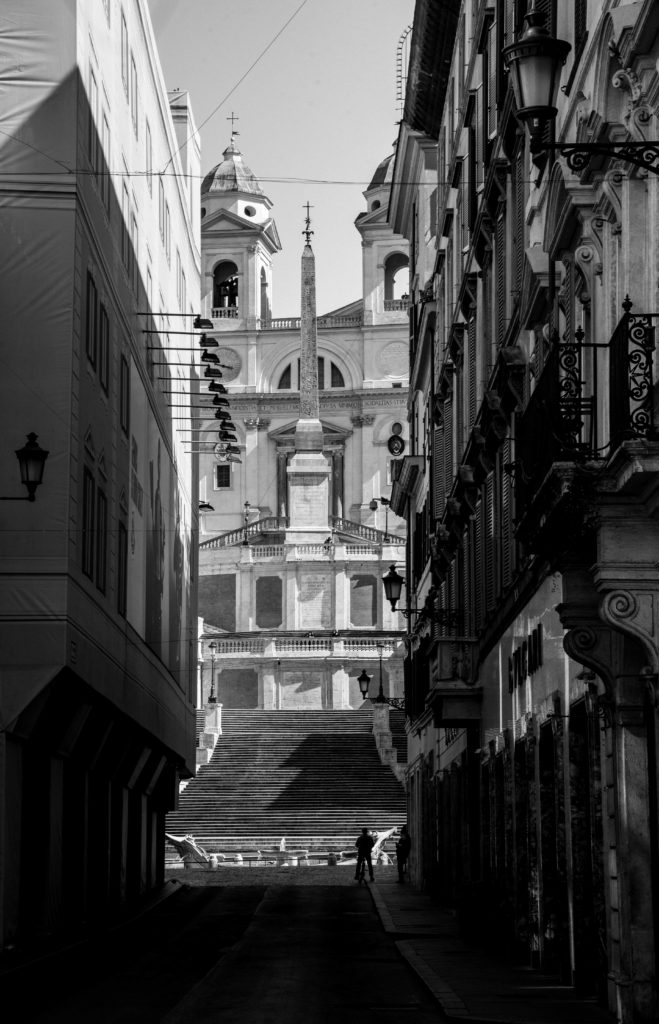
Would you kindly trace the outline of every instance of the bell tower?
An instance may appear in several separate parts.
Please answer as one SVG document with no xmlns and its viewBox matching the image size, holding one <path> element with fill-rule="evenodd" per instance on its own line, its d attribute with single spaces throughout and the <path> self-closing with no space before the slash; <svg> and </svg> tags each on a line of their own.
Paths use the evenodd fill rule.
<svg viewBox="0 0 659 1024">
<path fill-rule="evenodd" d="M 395 157 L 395 150 L 379 164 L 368 187 L 363 194 L 367 203 L 367 211 L 359 214 L 354 224 L 362 237 L 362 257 L 364 326 L 399 323 L 407 318 L 407 297 L 403 298 L 408 288 L 409 243 L 404 237 L 395 233 L 389 225 L 387 217 L 389 200 Z"/>
<path fill-rule="evenodd" d="M 233 117 L 230 143 L 224 151 L 222 161 L 205 176 L 201 188 L 202 300 L 202 313 L 214 321 L 215 330 L 255 329 L 266 324 L 272 316 L 272 257 L 282 248 L 276 226 L 270 213 L 272 205 L 252 171 L 245 163 L 235 140 L 237 133 L 233 127 Z"/>
</svg>

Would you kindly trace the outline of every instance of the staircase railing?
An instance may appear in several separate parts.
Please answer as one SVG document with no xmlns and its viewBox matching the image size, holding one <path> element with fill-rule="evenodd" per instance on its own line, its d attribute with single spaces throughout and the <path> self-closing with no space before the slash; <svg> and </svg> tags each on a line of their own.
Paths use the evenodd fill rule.
<svg viewBox="0 0 659 1024">
<path fill-rule="evenodd" d="M 279 533 L 285 531 L 290 523 L 286 516 L 269 516 L 201 542 L 199 546 L 204 549 L 212 549 L 228 547 L 241 543 L 247 537 L 270 533 Z M 333 531 L 356 537 L 376 545 L 385 544 L 405 544 L 405 538 L 336 516 L 330 516 L 330 526 Z"/>
</svg>

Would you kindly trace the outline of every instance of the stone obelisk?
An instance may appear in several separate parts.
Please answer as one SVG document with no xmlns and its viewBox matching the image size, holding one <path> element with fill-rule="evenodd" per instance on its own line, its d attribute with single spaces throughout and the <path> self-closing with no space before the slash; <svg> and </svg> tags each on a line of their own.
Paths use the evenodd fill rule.
<svg viewBox="0 0 659 1024">
<path fill-rule="evenodd" d="M 287 543 L 323 543 L 329 534 L 329 485 L 330 467 L 323 453 L 323 432 L 319 413 L 317 348 L 315 259 L 311 244 L 309 206 L 307 202 L 306 228 L 303 232 L 306 240 L 301 260 L 301 326 L 300 395 L 299 413 L 295 433 L 295 453 L 287 469 L 289 490 L 289 526 L 286 533 Z"/>
</svg>

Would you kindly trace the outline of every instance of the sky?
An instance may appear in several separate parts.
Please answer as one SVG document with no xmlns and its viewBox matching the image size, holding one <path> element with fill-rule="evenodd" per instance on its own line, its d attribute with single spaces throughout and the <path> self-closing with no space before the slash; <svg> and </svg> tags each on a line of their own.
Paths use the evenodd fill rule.
<svg viewBox="0 0 659 1024">
<path fill-rule="evenodd" d="M 271 202 L 283 249 L 273 261 L 273 314 L 278 317 L 300 315 L 300 261 L 306 202 L 310 202 L 317 275 L 317 308 L 319 316 L 361 297 L 361 239 L 353 224 L 356 216 L 367 208 L 362 194 L 379 162 L 391 152 L 401 111 L 396 98 L 396 61 L 398 40 L 412 20 L 415 0 L 241 0 L 148 0 L 167 87 L 188 90 L 196 123 L 200 127 L 203 173 L 218 165 L 230 138 L 232 111 L 238 116 L 236 142 Z"/>
</svg>

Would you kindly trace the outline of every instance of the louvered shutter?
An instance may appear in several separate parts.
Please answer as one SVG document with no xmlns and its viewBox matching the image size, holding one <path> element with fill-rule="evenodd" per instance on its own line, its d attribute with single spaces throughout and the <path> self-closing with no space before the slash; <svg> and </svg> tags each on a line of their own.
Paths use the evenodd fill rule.
<svg viewBox="0 0 659 1024">
<path fill-rule="evenodd" d="M 476 315 L 475 310 L 473 316 L 469 319 L 467 329 L 467 340 L 468 346 L 467 359 L 465 360 L 466 370 L 468 377 L 468 404 L 467 433 L 472 429 L 475 420 L 477 409 L 477 384 Z"/>
<path fill-rule="evenodd" d="M 505 471 L 504 467 L 511 462 L 511 439 L 506 437 L 500 450 L 499 466 L 501 487 L 501 506 L 502 572 L 502 582 L 504 589 L 511 583 L 514 564 L 514 539 L 512 479 L 509 474 Z"/>
<path fill-rule="evenodd" d="M 513 240 L 513 257 L 514 279 L 513 287 L 518 293 L 521 287 L 524 256 L 525 199 L 524 164 L 524 148 L 520 147 L 515 160 L 514 202 L 515 208 L 515 216 L 514 220 L 515 230 L 515 236 Z"/>
<path fill-rule="evenodd" d="M 483 498 L 481 505 L 483 522 L 485 561 L 486 605 L 488 613 L 495 607 L 496 595 L 497 560 L 494 514 L 494 496 L 493 475 L 489 474 L 483 489 Z"/>
<path fill-rule="evenodd" d="M 487 55 L 488 69 L 487 90 L 488 116 L 487 129 L 490 139 L 496 134 L 497 122 L 497 22 L 494 22 L 490 27 L 488 35 Z"/>
<path fill-rule="evenodd" d="M 481 498 L 477 515 L 470 525 L 473 537 L 474 553 L 474 592 L 473 599 L 476 631 L 480 630 L 484 617 L 485 585 L 485 562 L 483 522 L 484 514 L 484 504 Z"/>
<path fill-rule="evenodd" d="M 443 462 L 444 473 L 443 490 L 443 502 L 444 504 L 452 486 L 453 474 L 453 403 L 450 399 L 445 401 L 444 406 L 444 419 L 443 442 L 444 451 Z"/>
<path fill-rule="evenodd" d="M 506 234 L 506 226 L 505 217 L 502 211 L 497 219 L 495 233 L 496 298 L 496 323 L 497 343 L 500 347 L 503 342 L 506 329 L 506 248 L 505 244 Z"/>
</svg>

